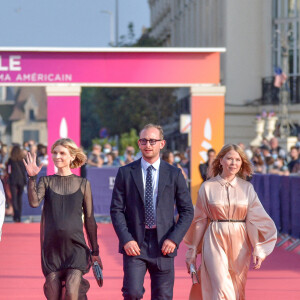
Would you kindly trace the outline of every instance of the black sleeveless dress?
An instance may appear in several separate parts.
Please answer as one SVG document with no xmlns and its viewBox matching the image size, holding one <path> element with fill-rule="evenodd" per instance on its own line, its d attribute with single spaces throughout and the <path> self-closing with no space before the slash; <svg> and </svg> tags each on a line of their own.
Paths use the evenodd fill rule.
<svg viewBox="0 0 300 300">
<path fill-rule="evenodd" d="M 44 203 L 41 222 L 41 250 L 42 270 L 45 277 L 52 272 L 56 272 L 68 269 L 76 269 L 81 270 L 83 274 L 88 273 L 90 266 L 90 252 L 92 249 L 94 255 L 99 255 L 99 247 L 97 241 L 97 227 L 93 213 L 93 204 L 90 184 L 86 179 L 72 174 L 68 176 L 62 176 L 56 175 L 41 177 L 37 186 L 34 178 L 30 179 L 28 185 L 28 196 L 30 204 L 35 207 L 39 205 L 44 198 Z M 86 244 L 83 232 L 83 224 L 85 226 L 90 248 Z"/>
</svg>

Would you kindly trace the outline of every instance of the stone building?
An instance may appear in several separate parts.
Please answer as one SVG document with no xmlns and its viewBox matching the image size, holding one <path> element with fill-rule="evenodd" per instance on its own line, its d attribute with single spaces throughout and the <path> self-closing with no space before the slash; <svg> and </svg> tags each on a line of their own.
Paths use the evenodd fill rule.
<svg viewBox="0 0 300 300">
<path fill-rule="evenodd" d="M 300 81 L 299 73 L 300 57 L 299 53 L 300 25 L 300 2 L 295 0 L 255 0 L 249 1 L 243 0 L 239 1 L 233 0 L 148 0 L 151 12 L 151 33 L 153 37 L 161 40 L 166 47 L 226 47 L 226 52 L 221 55 L 221 83 L 226 86 L 225 111 L 225 143 L 240 142 L 247 144 L 255 137 L 254 122 L 255 116 L 264 110 L 276 112 L 280 116 L 279 91 L 273 85 L 274 66 L 282 67 L 282 43 L 285 33 L 289 32 L 289 63 L 290 105 L 289 109 L 291 121 L 297 125 L 300 119 Z M 187 88 L 182 96 L 183 102 L 190 96 Z M 178 124 L 173 126 L 179 128 Z"/>
<path fill-rule="evenodd" d="M 23 144 L 24 141 L 33 140 L 37 143 L 47 144 L 47 97 L 44 87 L 1 87 L 0 116 L 0 133 L 1 135 L 0 140 L 7 144 L 16 143 Z"/>
<path fill-rule="evenodd" d="M 14 107 L 15 101 L 15 88 L 11 87 L 0 87 L 0 141 L 5 144 L 11 144 L 11 123 L 9 119 L 12 113 Z"/>
</svg>

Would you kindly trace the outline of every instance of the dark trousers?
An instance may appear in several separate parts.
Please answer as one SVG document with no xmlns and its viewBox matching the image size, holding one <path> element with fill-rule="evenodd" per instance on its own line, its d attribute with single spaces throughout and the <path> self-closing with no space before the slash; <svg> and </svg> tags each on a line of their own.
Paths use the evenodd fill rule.
<svg viewBox="0 0 300 300">
<path fill-rule="evenodd" d="M 159 249 L 157 239 L 157 233 L 156 229 L 146 230 L 145 238 L 141 250 L 141 254 L 138 256 L 129 256 L 125 254 L 123 256 L 123 266 L 124 276 L 122 289 L 124 300 L 135 300 L 142 299 L 145 291 L 144 287 L 143 287 L 145 275 L 148 269 L 151 280 L 151 300 L 171 300 L 173 297 L 174 275 L 174 258 L 166 257 L 161 257 L 161 249 Z"/>
<path fill-rule="evenodd" d="M 14 184 L 10 184 L 10 188 L 12 196 L 12 202 L 14 211 L 14 215 L 13 219 L 15 222 L 19 222 L 21 221 L 22 209 L 22 196 L 24 188 L 24 185 Z"/>
</svg>

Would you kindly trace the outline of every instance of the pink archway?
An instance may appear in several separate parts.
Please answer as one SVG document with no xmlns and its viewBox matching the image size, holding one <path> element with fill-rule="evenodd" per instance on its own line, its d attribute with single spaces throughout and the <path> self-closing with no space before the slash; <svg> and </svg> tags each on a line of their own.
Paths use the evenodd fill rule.
<svg viewBox="0 0 300 300">
<path fill-rule="evenodd" d="M 220 53 L 226 50 L 222 48 L 110 48 L 96 49 L 74 48 L 1 48 L 0 49 L 0 86 L 24 86 L 46 86 L 48 98 L 48 145 L 52 144 L 58 138 L 68 136 L 80 145 L 80 96 L 81 86 L 140 87 L 191 87 L 191 114 L 192 124 L 191 143 L 192 147 L 191 158 L 191 175 L 193 200 L 195 201 L 196 195 L 200 182 L 198 167 L 199 163 L 204 160 L 206 151 L 212 147 L 219 151 L 224 142 L 224 100 L 225 88 L 220 85 Z M 50 164 L 48 168 L 48 173 L 53 173 L 55 167 Z"/>
</svg>

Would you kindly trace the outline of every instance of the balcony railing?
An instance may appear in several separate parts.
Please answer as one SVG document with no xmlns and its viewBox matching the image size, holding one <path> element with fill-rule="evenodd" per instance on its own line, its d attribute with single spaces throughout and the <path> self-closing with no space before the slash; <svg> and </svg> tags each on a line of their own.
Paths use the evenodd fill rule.
<svg viewBox="0 0 300 300">
<path fill-rule="evenodd" d="M 262 105 L 275 104 L 279 104 L 280 96 L 280 92 L 279 88 L 275 87 L 274 84 L 274 76 L 272 77 L 266 77 L 262 79 L 262 96 L 261 103 Z M 291 104 L 295 104 L 300 103 L 300 76 L 290 76 L 288 80 L 288 86 L 289 90 L 290 102 Z"/>
</svg>

